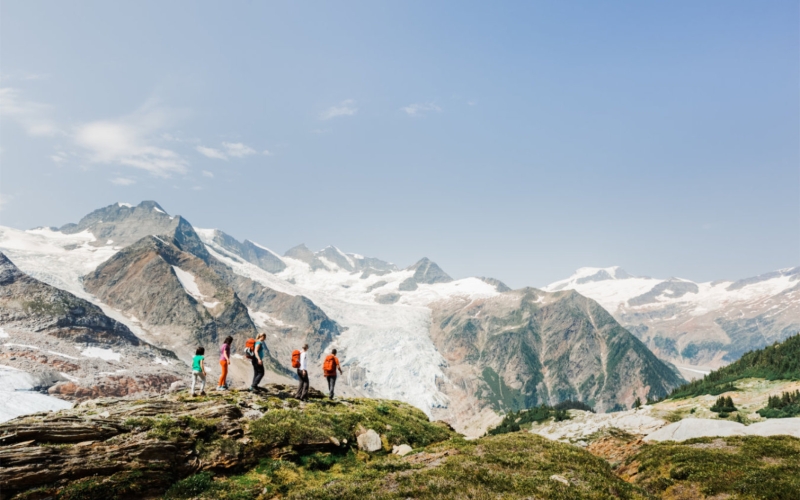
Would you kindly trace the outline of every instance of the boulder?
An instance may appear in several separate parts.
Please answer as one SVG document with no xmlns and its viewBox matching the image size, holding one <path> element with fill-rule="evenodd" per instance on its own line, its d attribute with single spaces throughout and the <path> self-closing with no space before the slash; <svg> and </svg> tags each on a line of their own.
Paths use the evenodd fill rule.
<svg viewBox="0 0 800 500">
<path fill-rule="evenodd" d="M 372 452 L 378 451 L 382 449 L 382 442 L 380 436 L 373 429 L 368 429 L 366 432 L 358 436 L 357 440 L 358 444 L 358 448 L 363 451 Z"/>
<path fill-rule="evenodd" d="M 408 445 L 406 444 L 403 444 L 399 445 L 393 446 L 392 453 L 402 457 L 412 452 L 412 448 Z"/>
</svg>

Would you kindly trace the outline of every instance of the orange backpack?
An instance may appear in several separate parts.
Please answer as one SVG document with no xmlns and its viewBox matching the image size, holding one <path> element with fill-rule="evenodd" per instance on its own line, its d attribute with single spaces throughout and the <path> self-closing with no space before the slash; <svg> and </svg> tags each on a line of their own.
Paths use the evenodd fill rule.
<svg viewBox="0 0 800 500">
<path fill-rule="evenodd" d="M 291 364 L 294 369 L 300 368 L 300 358 L 301 354 L 299 350 L 294 350 L 292 353 L 292 362 Z"/>
<path fill-rule="evenodd" d="M 255 348 L 256 340 L 252 338 L 248 338 L 245 343 L 245 354 L 246 358 L 251 359 L 255 359 Z"/>
<path fill-rule="evenodd" d="M 336 370 L 336 360 L 335 356 L 331 354 L 327 356 L 324 362 L 323 366 L 323 370 L 325 374 L 335 374 Z"/>
</svg>

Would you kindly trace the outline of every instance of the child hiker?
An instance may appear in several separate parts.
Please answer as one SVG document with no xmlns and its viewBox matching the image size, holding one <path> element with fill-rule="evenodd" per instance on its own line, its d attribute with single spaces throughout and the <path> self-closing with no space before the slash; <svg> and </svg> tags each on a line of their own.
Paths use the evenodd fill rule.
<svg viewBox="0 0 800 500">
<path fill-rule="evenodd" d="M 200 395 L 205 396 L 206 394 L 204 390 L 206 381 L 206 373 L 204 363 L 204 348 L 199 346 L 193 359 L 192 371 L 192 378 L 191 395 L 195 397 L 195 386 L 197 381 L 200 380 Z"/>
</svg>

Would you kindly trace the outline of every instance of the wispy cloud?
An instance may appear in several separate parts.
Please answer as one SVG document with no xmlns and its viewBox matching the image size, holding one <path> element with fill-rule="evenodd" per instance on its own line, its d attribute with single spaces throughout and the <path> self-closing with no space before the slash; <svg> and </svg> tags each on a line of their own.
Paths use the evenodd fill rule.
<svg viewBox="0 0 800 500">
<path fill-rule="evenodd" d="M 214 178 L 214 174 L 212 172 L 205 170 L 203 170 L 202 173 L 203 176 L 209 178 Z"/>
<path fill-rule="evenodd" d="M 131 185 L 136 183 L 137 182 L 133 179 L 122 177 L 117 177 L 110 180 L 111 183 L 116 185 L 125 186 Z"/>
<path fill-rule="evenodd" d="M 423 116 L 429 112 L 441 112 L 443 109 L 433 102 L 427 103 L 416 103 L 400 108 L 408 115 L 414 117 Z"/>
<path fill-rule="evenodd" d="M 324 111 L 319 116 L 320 120 L 327 120 L 341 116 L 351 116 L 357 113 L 358 109 L 356 106 L 356 101 L 352 99 L 348 99 L 343 101 L 339 104 L 331 107 Z"/>
<path fill-rule="evenodd" d="M 222 149 L 213 148 L 204 146 L 197 146 L 196 150 L 208 158 L 216 159 L 227 160 L 231 157 L 238 158 L 242 158 L 250 155 L 257 154 L 257 151 L 251 147 L 240 142 L 236 143 L 224 142 L 222 144 Z M 264 154 L 269 154 L 266 150 Z"/>
<path fill-rule="evenodd" d="M 256 154 L 256 150 L 242 143 L 233 143 L 223 142 L 222 144 L 228 156 L 240 158 L 254 154 Z"/>
<path fill-rule="evenodd" d="M 0 88 L 0 115 L 7 119 L 10 119 L 16 122 L 31 136 L 52 136 L 56 135 L 60 132 L 54 121 L 50 117 L 51 109 L 48 105 L 31 101 L 24 100 L 21 96 L 20 90 L 10 87 Z"/>
<path fill-rule="evenodd" d="M 174 173 L 183 173 L 187 172 L 188 162 L 182 156 L 174 151 L 154 144 L 160 131 L 176 120 L 173 112 L 159 107 L 155 101 L 148 101 L 140 109 L 129 115 L 114 119 L 90 122 L 76 127 L 74 135 L 75 144 L 87 151 L 89 162 L 101 164 L 116 164 L 129 166 L 145 170 L 158 177 L 168 177 Z"/>
<path fill-rule="evenodd" d="M 273 153 L 270 151 L 265 149 L 265 150 L 262 151 L 262 154 L 265 156 L 273 156 Z"/>
<path fill-rule="evenodd" d="M 224 152 L 218 149 L 202 146 L 197 146 L 196 150 L 208 158 L 217 159 L 227 160 L 227 157 Z"/>
</svg>

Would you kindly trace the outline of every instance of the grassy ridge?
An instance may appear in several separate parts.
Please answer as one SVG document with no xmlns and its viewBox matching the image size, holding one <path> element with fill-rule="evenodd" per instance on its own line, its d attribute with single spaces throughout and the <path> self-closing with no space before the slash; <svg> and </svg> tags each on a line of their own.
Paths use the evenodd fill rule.
<svg viewBox="0 0 800 500">
<path fill-rule="evenodd" d="M 763 378 L 769 380 L 800 380 L 800 335 L 796 335 L 783 341 L 764 348 L 746 353 L 737 361 L 729 365 L 714 371 L 700 379 L 683 385 L 675 389 L 670 393 L 669 398 L 673 399 L 697 396 L 707 394 L 716 395 L 735 389 L 732 384 L 734 381 L 746 378 Z"/>
</svg>

